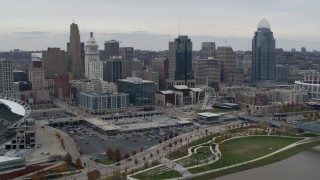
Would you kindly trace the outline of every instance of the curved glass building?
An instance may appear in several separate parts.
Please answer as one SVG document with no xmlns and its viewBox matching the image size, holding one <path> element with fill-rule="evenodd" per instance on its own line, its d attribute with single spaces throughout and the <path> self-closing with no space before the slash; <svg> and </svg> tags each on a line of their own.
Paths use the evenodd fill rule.
<svg viewBox="0 0 320 180">
<path fill-rule="evenodd" d="M 252 70 L 251 77 L 252 83 L 257 84 L 266 83 L 275 81 L 275 67 L 276 63 L 275 58 L 275 40 L 269 24 L 265 19 L 262 19 L 259 24 L 252 41 Z"/>
</svg>

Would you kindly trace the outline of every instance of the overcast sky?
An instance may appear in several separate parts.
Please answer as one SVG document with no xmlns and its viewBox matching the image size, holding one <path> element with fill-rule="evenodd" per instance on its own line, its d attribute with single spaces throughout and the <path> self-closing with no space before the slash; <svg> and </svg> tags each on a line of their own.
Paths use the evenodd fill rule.
<svg viewBox="0 0 320 180">
<path fill-rule="evenodd" d="M 168 50 L 168 40 L 172 40 L 179 35 L 179 21 L 180 23 L 180 34 L 189 35 L 194 44 L 194 49 L 198 50 L 202 41 L 215 41 L 218 46 L 230 45 L 235 50 L 251 50 L 251 40 L 259 22 L 263 18 L 267 19 L 277 41 L 277 48 L 289 49 L 294 48 L 300 49 L 303 45 L 309 50 L 320 50 L 320 1 L 316 0 L 220 0 L 0 0 L 1 4 L 0 9 L 0 51 L 6 51 L 11 49 L 34 50 L 42 50 L 48 47 L 60 47 L 65 50 L 69 36 L 69 29 L 73 19 L 78 25 L 81 32 L 81 41 L 87 41 L 90 31 L 94 32 L 96 39 L 99 43 L 102 50 L 104 41 L 114 39 L 121 41 L 120 46 L 132 46 L 136 49 L 155 50 Z"/>
</svg>

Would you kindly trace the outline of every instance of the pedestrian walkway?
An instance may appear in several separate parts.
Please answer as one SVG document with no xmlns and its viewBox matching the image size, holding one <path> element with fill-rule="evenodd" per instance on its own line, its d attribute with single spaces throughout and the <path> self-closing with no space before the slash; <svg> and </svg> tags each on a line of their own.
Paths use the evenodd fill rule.
<svg viewBox="0 0 320 180">
<path fill-rule="evenodd" d="M 188 169 L 177 163 L 173 161 L 166 158 L 163 158 L 162 161 L 163 164 L 168 167 L 172 169 L 173 169 L 178 172 L 184 177 L 192 177 L 193 175 Z"/>
</svg>

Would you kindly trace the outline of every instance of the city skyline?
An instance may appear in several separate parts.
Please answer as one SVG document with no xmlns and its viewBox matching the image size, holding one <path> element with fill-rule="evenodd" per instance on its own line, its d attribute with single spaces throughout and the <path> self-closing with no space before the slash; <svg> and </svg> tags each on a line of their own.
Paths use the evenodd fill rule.
<svg viewBox="0 0 320 180">
<path fill-rule="evenodd" d="M 265 17 L 270 23 L 273 30 L 277 35 L 277 48 L 288 50 L 295 47 L 298 51 L 303 45 L 309 50 L 320 50 L 320 33 L 316 30 L 320 28 L 320 24 L 315 23 L 319 17 L 317 11 L 318 3 L 313 0 L 303 1 L 299 0 L 289 1 L 283 0 L 264 3 L 248 0 L 239 1 L 231 0 L 227 2 L 211 1 L 204 0 L 200 1 L 183 1 L 183 9 L 181 1 L 163 1 L 159 2 L 139 1 L 110 1 L 106 2 L 98 0 L 88 1 L 54 1 L 48 2 L 44 5 L 38 0 L 33 0 L 26 2 L 14 0 L 6 3 L 0 9 L 4 15 L 0 22 L 7 26 L 0 28 L 0 51 L 5 51 L 13 49 L 32 50 L 42 50 L 48 47 L 59 47 L 66 49 L 65 44 L 68 40 L 69 33 L 68 28 L 73 19 L 78 24 L 82 43 L 91 30 L 95 34 L 102 48 L 104 41 L 115 39 L 122 42 L 119 46 L 132 46 L 136 49 L 155 50 L 168 50 L 168 42 L 172 40 L 179 35 L 187 35 L 194 41 L 194 50 L 200 50 L 201 42 L 208 41 L 216 42 L 218 46 L 230 45 L 236 50 L 251 50 L 250 40 L 256 28 L 256 24 Z"/>
</svg>

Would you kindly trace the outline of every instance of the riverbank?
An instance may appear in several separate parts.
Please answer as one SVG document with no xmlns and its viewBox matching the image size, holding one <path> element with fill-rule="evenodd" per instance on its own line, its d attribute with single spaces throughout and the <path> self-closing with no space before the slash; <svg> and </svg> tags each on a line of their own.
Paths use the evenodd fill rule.
<svg viewBox="0 0 320 180">
<path fill-rule="evenodd" d="M 319 140 L 318 142 L 312 142 L 304 144 L 298 145 L 289 149 L 280 152 L 271 156 L 251 163 L 238 166 L 224 170 L 204 175 L 196 176 L 189 179 L 196 180 L 205 180 L 230 174 L 250 169 L 267 165 L 285 159 L 316 146 L 320 145 L 320 144 Z"/>
</svg>

